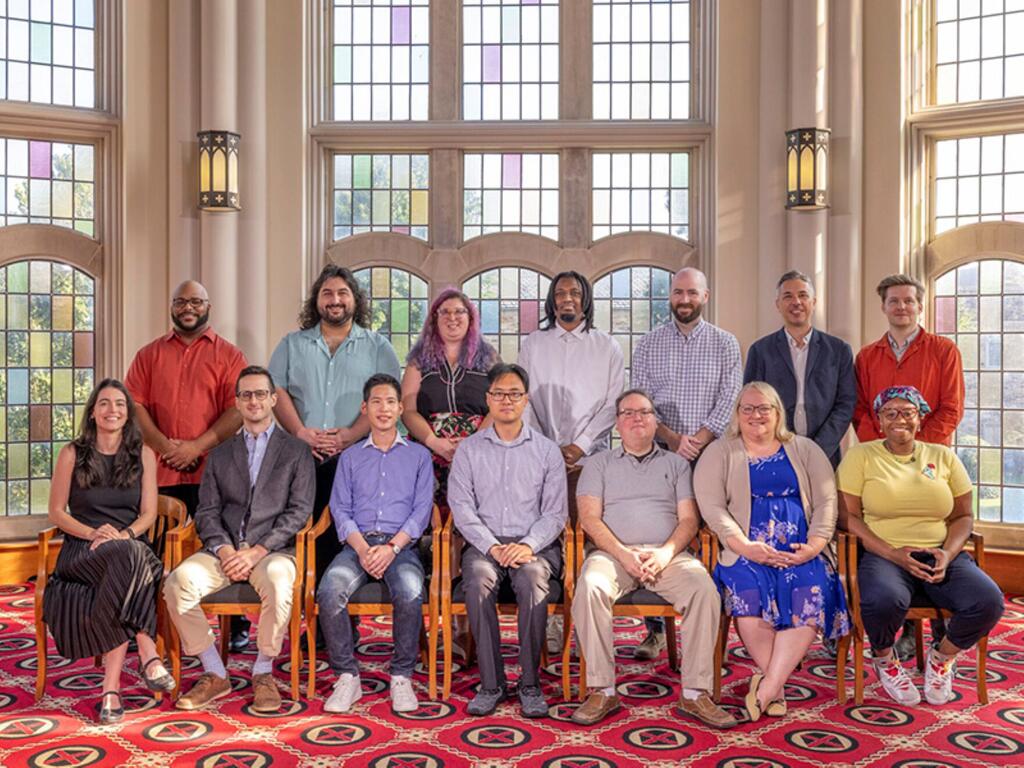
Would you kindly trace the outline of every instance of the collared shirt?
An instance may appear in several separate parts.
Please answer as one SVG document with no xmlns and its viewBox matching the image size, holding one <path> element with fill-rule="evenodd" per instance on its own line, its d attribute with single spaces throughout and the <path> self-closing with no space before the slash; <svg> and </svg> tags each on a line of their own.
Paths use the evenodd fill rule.
<svg viewBox="0 0 1024 768">
<path fill-rule="evenodd" d="M 552 329 L 535 331 L 524 340 L 517 361 L 529 374 L 531 386 L 525 418 L 528 424 L 561 446 L 575 444 L 586 456 L 608 448 L 610 434 L 615 422 L 615 399 L 624 390 L 624 366 L 622 349 L 608 334 L 598 329 L 584 330 L 583 322 L 572 331 L 567 331 L 556 323 Z"/>
<path fill-rule="evenodd" d="M 270 438 L 275 428 L 275 424 L 272 420 L 269 427 L 258 435 L 254 435 L 243 427 L 242 432 L 248 456 L 248 466 L 251 486 L 255 487 Z"/>
<path fill-rule="evenodd" d="M 644 390 L 653 398 L 659 421 L 677 433 L 694 434 L 702 427 L 707 427 L 715 436 L 720 436 L 728 425 L 742 381 L 742 370 L 739 344 L 735 336 L 701 319 L 689 335 L 683 334 L 672 319 L 645 335 L 638 344 L 632 358 L 631 374 L 632 386 Z"/>
<path fill-rule="evenodd" d="M 142 347 L 135 356 L 124 379 L 125 385 L 135 402 L 145 407 L 157 428 L 168 438 L 184 440 L 196 439 L 210 428 L 225 411 L 234 407 L 237 376 L 247 364 L 245 356 L 237 347 L 220 337 L 210 327 L 189 345 L 174 330 Z M 160 462 L 157 469 L 157 482 L 159 486 L 199 484 L 205 462 L 205 456 L 193 472 L 180 472 Z"/>
<path fill-rule="evenodd" d="M 279 343 L 273 353 L 268 367 L 276 385 L 287 390 L 305 427 L 325 429 L 351 426 L 359 416 L 363 385 L 368 378 L 377 373 L 385 373 L 400 379 L 400 365 L 394 349 L 384 336 L 354 324 L 346 338 L 332 354 L 324 338 L 319 323 L 310 328 L 289 333 Z"/>
<path fill-rule="evenodd" d="M 897 362 L 901 361 L 902 357 L 913 342 L 917 337 L 922 327 L 918 326 L 902 343 L 897 342 L 891 333 L 887 332 L 886 337 L 891 348 L 896 358 Z"/>
<path fill-rule="evenodd" d="M 358 442 L 342 452 L 335 475 L 330 501 L 330 507 L 340 541 L 344 542 L 351 533 L 382 533 L 390 536 L 402 531 L 414 540 L 421 536 L 429 523 L 432 509 L 435 482 L 430 451 L 418 444 L 407 442 L 399 433 L 386 451 L 375 445 L 371 435 L 364 441 Z"/>
<path fill-rule="evenodd" d="M 576 496 L 592 496 L 602 500 L 602 519 L 619 541 L 626 545 L 663 545 L 677 528 L 679 502 L 694 497 L 689 463 L 679 455 L 655 445 L 653 451 L 641 458 L 629 453 L 621 446 L 596 454 L 583 468 L 576 491 Z"/>
<path fill-rule="evenodd" d="M 455 524 L 468 543 L 484 554 L 499 543 L 498 537 L 513 537 L 536 553 L 556 540 L 564 527 L 568 516 L 566 472 L 561 452 L 555 443 L 524 424 L 518 437 L 510 442 L 503 441 L 492 426 L 463 440 L 455 454 L 448 481 L 448 500 Z"/>
<path fill-rule="evenodd" d="M 798 435 L 807 436 L 808 430 L 805 403 L 805 389 L 806 369 L 810 342 L 813 332 L 813 328 L 802 338 L 802 347 L 798 342 L 787 330 L 785 331 L 787 338 L 796 381 L 796 402 L 794 410 L 794 427 Z"/>
</svg>

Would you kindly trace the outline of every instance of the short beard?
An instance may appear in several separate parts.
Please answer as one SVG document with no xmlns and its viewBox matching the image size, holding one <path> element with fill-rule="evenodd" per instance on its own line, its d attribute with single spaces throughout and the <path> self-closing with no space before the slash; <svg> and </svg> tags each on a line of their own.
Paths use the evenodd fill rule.
<svg viewBox="0 0 1024 768">
<path fill-rule="evenodd" d="M 698 304 L 685 315 L 681 313 L 685 312 L 681 305 L 674 309 L 673 314 L 678 322 L 685 325 L 694 321 L 700 318 L 704 304 Z"/>
<path fill-rule="evenodd" d="M 572 313 L 563 313 L 558 315 L 558 318 L 562 323 L 569 324 L 576 322 L 578 319 L 578 315 L 574 312 Z"/>
<path fill-rule="evenodd" d="M 318 313 L 321 321 L 327 325 L 333 327 L 341 327 L 349 323 L 354 318 L 354 312 L 344 310 L 337 321 L 318 309 Z"/>
<path fill-rule="evenodd" d="M 183 324 L 179 319 L 177 314 L 172 313 L 171 317 L 173 325 L 180 330 L 187 333 L 192 332 L 199 328 L 203 327 L 208 322 L 209 314 L 209 310 L 206 313 L 197 315 L 197 319 L 194 325 L 190 327 Z"/>
</svg>

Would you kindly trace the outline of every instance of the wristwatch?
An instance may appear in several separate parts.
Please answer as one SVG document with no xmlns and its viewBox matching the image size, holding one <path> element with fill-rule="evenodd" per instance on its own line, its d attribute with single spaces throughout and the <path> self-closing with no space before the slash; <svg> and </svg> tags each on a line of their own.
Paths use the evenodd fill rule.
<svg viewBox="0 0 1024 768">
<path fill-rule="evenodd" d="M 388 542 L 393 552 L 397 556 L 402 551 L 402 547 L 398 545 L 393 542 Z"/>
</svg>

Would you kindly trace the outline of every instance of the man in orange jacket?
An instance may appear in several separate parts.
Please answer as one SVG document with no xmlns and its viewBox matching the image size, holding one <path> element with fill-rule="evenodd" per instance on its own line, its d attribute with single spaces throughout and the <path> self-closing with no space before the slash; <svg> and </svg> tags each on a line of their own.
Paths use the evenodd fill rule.
<svg viewBox="0 0 1024 768">
<path fill-rule="evenodd" d="M 919 390 L 934 410 L 923 418 L 919 439 L 925 442 L 951 444 L 953 434 L 963 416 L 965 390 L 961 354 L 953 341 L 927 332 L 919 324 L 926 289 L 919 280 L 903 274 L 895 274 L 882 279 L 877 289 L 882 301 L 882 310 L 888 319 L 889 329 L 879 340 L 862 348 L 856 358 L 855 367 L 858 390 L 853 422 L 859 440 L 863 442 L 882 438 L 878 420 L 871 407 L 874 397 L 885 388 L 898 385 L 912 385 Z"/>
</svg>

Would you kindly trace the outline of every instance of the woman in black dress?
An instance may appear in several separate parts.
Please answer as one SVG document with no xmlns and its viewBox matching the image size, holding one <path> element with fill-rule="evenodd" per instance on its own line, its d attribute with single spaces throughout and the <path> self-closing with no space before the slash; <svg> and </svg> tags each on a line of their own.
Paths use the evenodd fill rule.
<svg viewBox="0 0 1024 768">
<path fill-rule="evenodd" d="M 79 436 L 60 450 L 53 475 L 49 503 L 49 519 L 64 532 L 64 542 L 44 597 L 44 617 L 62 657 L 77 659 L 103 654 L 104 680 L 99 719 L 102 724 L 122 720 L 124 713 L 120 695 L 120 678 L 130 638 L 137 641 L 142 677 L 150 690 L 170 691 L 175 685 L 158 655 L 154 640 L 156 633 L 156 599 L 163 568 L 144 537 L 155 519 L 157 503 L 156 460 L 152 451 L 144 446 L 141 433 L 133 417 L 133 401 L 121 381 L 106 378 L 96 386 L 89 398 Z"/>
</svg>

